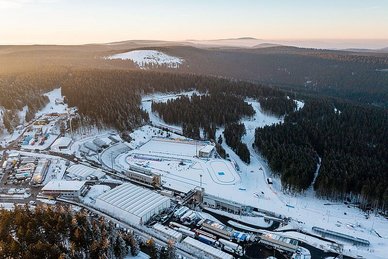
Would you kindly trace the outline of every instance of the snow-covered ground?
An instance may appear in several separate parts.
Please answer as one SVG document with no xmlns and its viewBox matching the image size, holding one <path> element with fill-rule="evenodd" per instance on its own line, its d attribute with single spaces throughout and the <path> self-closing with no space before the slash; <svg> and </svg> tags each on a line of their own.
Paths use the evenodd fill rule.
<svg viewBox="0 0 388 259">
<path fill-rule="evenodd" d="M 230 156 L 231 160 L 236 162 L 240 170 L 236 171 L 240 179 L 231 185 L 218 185 L 210 178 L 203 177 L 203 186 L 208 193 L 277 213 L 294 219 L 300 222 L 296 227 L 312 233 L 312 227 L 316 226 L 368 240 L 372 243 L 369 248 L 361 248 L 336 240 L 336 242 L 343 243 L 345 253 L 353 256 L 362 255 L 368 258 L 388 258 L 388 252 L 388 221 L 381 216 L 371 215 L 368 219 L 359 208 L 348 207 L 342 203 L 334 203 L 328 200 L 318 199 L 312 189 L 303 194 L 293 195 L 282 192 L 280 180 L 272 174 L 265 160 L 261 155 L 256 153 L 252 146 L 254 139 L 255 128 L 282 122 L 284 118 L 279 118 L 263 113 L 258 102 L 254 100 L 247 100 L 253 107 L 256 113 L 252 118 L 245 118 L 240 121 L 245 124 L 247 133 L 243 138 L 243 142 L 246 143 L 251 153 L 251 163 L 247 165 L 226 145 L 224 140 L 222 145 Z M 198 176 L 194 174 L 186 174 L 176 168 L 170 163 L 169 174 L 164 175 L 163 179 L 170 188 L 185 189 L 184 186 L 191 186 L 172 178 L 173 174 L 187 178 L 194 184 L 198 181 Z M 142 105 L 150 114 L 151 121 L 159 124 L 164 123 L 160 118 L 151 113 L 150 107 L 145 106 L 146 99 Z M 158 95 L 157 99 L 165 101 L 175 97 L 170 94 L 166 96 Z M 296 100 L 297 109 L 303 109 L 304 103 Z M 274 182 L 271 186 L 267 182 L 267 177 L 272 177 Z M 218 128 L 216 136 L 222 135 L 223 128 Z M 292 236 L 294 232 L 287 233 Z M 375 232 L 383 237 L 378 237 Z"/>
<path fill-rule="evenodd" d="M 67 113 L 68 106 L 61 101 L 63 101 L 63 97 L 61 93 L 61 88 L 57 88 L 45 94 L 49 99 L 49 103 L 42 109 L 36 113 L 36 117 L 38 117 L 45 114 L 52 113 Z"/>
<path fill-rule="evenodd" d="M 105 58 L 108 59 L 123 59 L 123 60 L 127 59 L 131 60 L 135 63 L 141 68 L 145 68 L 149 65 L 165 65 L 170 68 L 178 68 L 185 61 L 181 58 L 169 55 L 160 51 L 154 50 L 134 50 L 128 52 L 116 54 Z"/>
</svg>

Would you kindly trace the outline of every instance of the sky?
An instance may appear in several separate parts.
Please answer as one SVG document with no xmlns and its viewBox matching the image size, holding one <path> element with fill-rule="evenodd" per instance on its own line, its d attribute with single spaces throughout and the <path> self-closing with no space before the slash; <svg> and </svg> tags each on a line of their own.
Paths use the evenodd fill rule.
<svg viewBox="0 0 388 259">
<path fill-rule="evenodd" d="M 252 37 L 268 40 L 336 39 L 362 39 L 366 40 L 383 39 L 388 39 L 388 0 L 382 0 L 206 0 L 66 0 L 0 0 L 0 44 L 68 44 L 101 43 L 136 39 L 181 41 L 189 39 L 204 40 L 244 37 Z"/>
</svg>

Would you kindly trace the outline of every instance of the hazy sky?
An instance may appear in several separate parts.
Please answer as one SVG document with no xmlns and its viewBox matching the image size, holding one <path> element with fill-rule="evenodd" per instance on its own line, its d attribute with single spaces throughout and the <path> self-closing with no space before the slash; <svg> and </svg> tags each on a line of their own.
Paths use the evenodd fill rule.
<svg viewBox="0 0 388 259">
<path fill-rule="evenodd" d="M 109 0 L 0 0 L 0 44 L 69 44 L 99 42 L 107 42 L 134 39 L 184 40 L 189 39 L 212 39 L 248 36 L 265 39 L 388 39 L 388 0 L 382 0 L 207 0 Z"/>
</svg>

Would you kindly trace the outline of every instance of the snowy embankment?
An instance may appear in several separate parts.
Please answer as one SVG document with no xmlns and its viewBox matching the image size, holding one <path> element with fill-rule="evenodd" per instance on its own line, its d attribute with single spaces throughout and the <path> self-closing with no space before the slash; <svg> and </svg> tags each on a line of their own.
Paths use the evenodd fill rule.
<svg viewBox="0 0 388 259">
<path fill-rule="evenodd" d="M 179 68 L 183 64 L 184 60 L 181 58 L 169 55 L 160 51 L 152 50 L 135 50 L 127 52 L 117 54 L 104 58 L 107 59 L 112 59 L 131 60 L 137 65 L 141 68 L 144 69 L 151 65 L 152 66 L 166 66 L 170 68 Z"/>
</svg>

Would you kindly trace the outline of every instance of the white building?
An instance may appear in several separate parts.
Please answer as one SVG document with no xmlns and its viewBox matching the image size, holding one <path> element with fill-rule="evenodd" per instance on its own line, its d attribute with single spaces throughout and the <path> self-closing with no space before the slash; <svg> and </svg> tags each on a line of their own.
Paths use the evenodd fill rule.
<svg viewBox="0 0 388 259">
<path fill-rule="evenodd" d="M 83 196 L 86 193 L 87 189 L 85 183 L 87 182 L 83 181 L 75 181 L 55 180 L 51 180 L 50 182 L 45 185 L 42 189 L 43 194 L 45 195 L 57 197 L 57 196 L 61 196 L 67 198 L 73 198 L 71 199 L 78 198 L 79 196 Z"/>
<path fill-rule="evenodd" d="M 210 144 L 205 146 L 199 150 L 199 157 L 203 157 L 207 158 L 210 157 L 210 156 L 213 151 L 215 147 L 215 146 Z"/>
<path fill-rule="evenodd" d="M 82 180 L 95 179 L 93 178 L 99 179 L 103 178 L 106 174 L 100 169 L 98 169 L 81 164 L 76 164 L 67 168 L 68 177 L 72 178 L 73 179 Z"/>
<path fill-rule="evenodd" d="M 142 224 L 146 222 L 154 215 L 158 214 L 165 209 L 170 207 L 170 199 L 150 190 L 128 183 L 126 183 L 115 188 L 97 197 L 95 205 L 97 208 L 126 222 L 133 225 L 138 224 Z"/>
<path fill-rule="evenodd" d="M 70 145 L 71 145 L 72 139 L 67 137 L 60 137 L 52 144 L 51 149 L 51 150 L 56 151 L 61 151 L 67 149 L 69 149 Z"/>
</svg>

